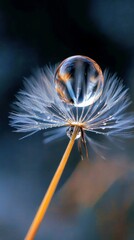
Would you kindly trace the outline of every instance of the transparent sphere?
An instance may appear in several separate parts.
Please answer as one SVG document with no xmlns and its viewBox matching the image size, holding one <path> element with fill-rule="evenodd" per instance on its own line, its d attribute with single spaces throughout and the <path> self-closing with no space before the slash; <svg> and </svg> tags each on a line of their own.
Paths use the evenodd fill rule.
<svg viewBox="0 0 134 240">
<path fill-rule="evenodd" d="M 54 75 L 55 87 L 57 92 L 62 101 L 63 101 L 68 104 L 71 104 L 78 107 L 82 107 L 87 106 L 92 104 L 99 98 L 102 93 L 104 81 L 104 78 L 101 70 L 99 66 L 95 61 L 88 57 L 79 55 L 75 55 L 77 56 L 73 56 L 66 59 L 60 64 L 56 70 L 55 77 Z"/>
</svg>

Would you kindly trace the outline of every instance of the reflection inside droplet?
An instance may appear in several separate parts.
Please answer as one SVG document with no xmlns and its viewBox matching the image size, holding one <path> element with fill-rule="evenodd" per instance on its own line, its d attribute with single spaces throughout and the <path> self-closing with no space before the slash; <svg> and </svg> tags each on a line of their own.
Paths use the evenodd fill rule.
<svg viewBox="0 0 134 240">
<path fill-rule="evenodd" d="M 55 82 L 55 87 L 58 94 L 62 101 L 66 103 L 71 104 L 78 107 L 82 107 L 90 105 L 94 103 L 100 96 L 102 94 L 104 79 L 102 72 L 99 66 L 95 61 L 90 58 L 84 56 L 78 55 L 76 56 L 70 57 L 64 60 L 58 67 L 56 71 L 54 80 Z"/>
</svg>

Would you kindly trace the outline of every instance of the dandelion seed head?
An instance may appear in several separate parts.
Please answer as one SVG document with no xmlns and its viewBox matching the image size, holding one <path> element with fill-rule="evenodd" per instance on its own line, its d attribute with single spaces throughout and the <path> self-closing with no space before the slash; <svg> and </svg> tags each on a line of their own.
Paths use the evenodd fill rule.
<svg viewBox="0 0 134 240">
<path fill-rule="evenodd" d="M 70 57 L 64 60 L 59 66 L 56 71 L 54 78 L 56 90 L 58 94 L 62 101 L 66 103 L 74 105 L 76 107 L 82 107 L 90 105 L 94 103 L 100 96 L 102 94 L 104 79 L 102 72 L 99 66 L 95 61 L 90 58 L 84 56 L 80 56 L 79 55 L 71 57 Z"/>
<path fill-rule="evenodd" d="M 13 105 L 14 109 L 10 114 L 10 125 L 16 128 L 16 132 L 22 132 L 27 133 L 26 137 L 41 130 L 50 129 L 46 135 L 46 143 L 62 137 L 66 134 L 70 139 L 75 126 L 79 127 L 79 130 L 76 139 L 81 139 L 83 134 L 87 142 L 95 149 L 99 149 L 101 144 L 91 138 L 93 134 L 97 134 L 102 135 L 111 140 L 117 137 L 124 138 L 133 137 L 134 119 L 134 113 L 127 113 L 126 111 L 131 102 L 128 93 L 128 89 L 125 88 L 122 82 L 118 79 L 116 75 L 110 75 L 105 71 L 103 75 L 99 66 L 94 61 L 87 57 L 79 56 L 75 56 L 69 58 L 62 62 L 56 70 L 54 68 L 48 69 L 50 68 L 39 69 L 35 76 L 25 80 L 24 89 L 19 91 L 16 97 L 16 100 Z"/>
</svg>

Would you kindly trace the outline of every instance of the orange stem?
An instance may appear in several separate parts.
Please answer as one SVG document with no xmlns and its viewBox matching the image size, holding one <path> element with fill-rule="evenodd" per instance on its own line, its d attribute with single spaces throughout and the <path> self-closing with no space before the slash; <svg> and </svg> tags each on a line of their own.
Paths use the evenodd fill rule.
<svg viewBox="0 0 134 240">
<path fill-rule="evenodd" d="M 59 165 L 53 178 L 45 195 L 41 203 L 33 221 L 25 238 L 25 240 L 33 240 L 40 225 L 46 212 L 52 198 L 58 184 L 64 169 L 70 154 L 74 144 L 76 136 L 77 136 L 78 130 L 79 129 L 78 127 L 74 127 L 74 130 L 72 136 L 70 140 L 63 156 Z"/>
</svg>

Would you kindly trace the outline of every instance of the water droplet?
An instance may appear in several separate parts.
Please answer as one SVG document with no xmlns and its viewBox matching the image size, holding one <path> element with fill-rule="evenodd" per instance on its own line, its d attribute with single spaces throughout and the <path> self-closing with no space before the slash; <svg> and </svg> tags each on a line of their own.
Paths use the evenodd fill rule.
<svg viewBox="0 0 134 240">
<path fill-rule="evenodd" d="M 103 88 L 104 78 L 101 70 L 99 66 L 95 61 L 90 58 L 84 56 L 78 55 L 77 56 L 73 56 L 66 59 L 59 65 L 56 71 L 54 79 L 55 83 L 55 87 L 58 94 L 62 101 L 63 101 L 68 104 L 71 104 L 78 107 L 82 107 L 87 106 L 92 104 L 101 96 Z"/>
<path fill-rule="evenodd" d="M 66 131 L 67 136 L 70 138 L 71 138 L 74 130 L 74 127 L 72 126 L 70 126 Z M 79 133 L 78 131 L 77 135 L 75 139 L 77 139 L 81 137 L 81 131 L 79 129 Z"/>
</svg>

